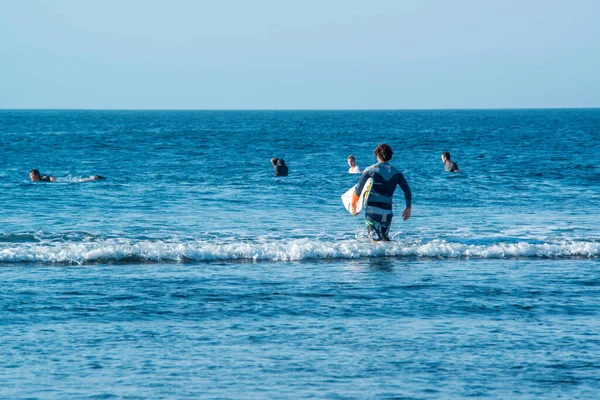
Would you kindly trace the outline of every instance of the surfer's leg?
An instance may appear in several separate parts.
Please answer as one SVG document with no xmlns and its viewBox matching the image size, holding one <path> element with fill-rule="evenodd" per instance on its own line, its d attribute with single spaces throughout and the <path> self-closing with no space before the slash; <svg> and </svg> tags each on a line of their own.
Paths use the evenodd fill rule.
<svg viewBox="0 0 600 400">
<path fill-rule="evenodd" d="M 383 216 L 381 224 L 381 232 L 382 240 L 385 241 L 390 241 L 389 236 L 389 231 L 391 224 L 391 223 L 393 216 L 392 214 L 388 214 Z"/>
<path fill-rule="evenodd" d="M 377 222 L 367 217 L 366 222 L 368 234 L 370 238 L 373 242 L 377 242 L 383 240 L 381 232 L 381 225 Z"/>
<path fill-rule="evenodd" d="M 382 241 L 389 241 L 388 234 L 393 215 L 392 210 L 386 210 L 375 207 L 368 206 L 366 210 L 366 223 L 370 239 L 375 242 Z"/>
<path fill-rule="evenodd" d="M 389 233 L 389 229 L 382 226 L 381 231 L 382 240 L 385 241 L 390 241 L 388 234 Z"/>
</svg>

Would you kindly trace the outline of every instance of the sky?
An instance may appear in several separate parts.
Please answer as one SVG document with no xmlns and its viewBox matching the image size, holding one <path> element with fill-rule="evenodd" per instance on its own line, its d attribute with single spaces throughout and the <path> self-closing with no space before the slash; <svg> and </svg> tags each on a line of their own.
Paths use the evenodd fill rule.
<svg viewBox="0 0 600 400">
<path fill-rule="evenodd" d="M 600 107 L 600 1 L 592 0 L 273 0 L 86 0 L 0 0 L 0 108 L 111 109 L 414 109 Z"/>
</svg>

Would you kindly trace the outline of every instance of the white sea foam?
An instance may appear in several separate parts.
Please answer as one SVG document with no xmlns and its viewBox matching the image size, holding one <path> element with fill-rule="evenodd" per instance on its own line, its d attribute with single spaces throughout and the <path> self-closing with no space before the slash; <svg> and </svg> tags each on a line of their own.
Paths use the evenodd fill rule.
<svg viewBox="0 0 600 400">
<path fill-rule="evenodd" d="M 90 175 L 82 177 L 78 176 L 66 175 L 68 176 L 60 177 L 55 177 L 56 182 L 63 183 L 77 183 L 88 182 L 91 176 Z"/>
<path fill-rule="evenodd" d="M 354 259 L 368 257 L 476 258 L 500 259 L 505 258 L 561 258 L 578 257 L 595 258 L 600 255 L 600 241 L 576 241 L 552 243 L 527 243 L 465 244 L 435 240 L 427 242 L 404 241 L 376 244 L 347 239 L 326 241 L 313 239 L 301 239 L 282 241 L 267 240 L 252 242 L 238 242 L 227 244 L 204 241 L 179 242 L 165 241 L 135 241 L 120 239 L 107 239 L 93 242 L 15 243 L 0 243 L 0 262 L 72 263 L 83 264 L 107 261 L 134 262 L 244 260 L 253 261 L 289 261 L 333 259 Z"/>
</svg>

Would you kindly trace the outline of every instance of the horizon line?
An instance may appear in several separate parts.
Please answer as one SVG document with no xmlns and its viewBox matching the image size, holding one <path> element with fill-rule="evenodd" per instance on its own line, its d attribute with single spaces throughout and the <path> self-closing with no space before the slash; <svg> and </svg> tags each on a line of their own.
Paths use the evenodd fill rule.
<svg viewBox="0 0 600 400">
<path fill-rule="evenodd" d="M 258 108 L 254 109 L 250 108 L 174 108 L 170 109 L 164 108 L 23 108 L 0 108 L 0 111 L 475 111 L 530 110 L 585 110 L 600 109 L 600 105 L 591 107 L 494 107 L 472 108 L 465 107 L 463 108 L 283 108 L 279 109 L 273 108 Z"/>
</svg>

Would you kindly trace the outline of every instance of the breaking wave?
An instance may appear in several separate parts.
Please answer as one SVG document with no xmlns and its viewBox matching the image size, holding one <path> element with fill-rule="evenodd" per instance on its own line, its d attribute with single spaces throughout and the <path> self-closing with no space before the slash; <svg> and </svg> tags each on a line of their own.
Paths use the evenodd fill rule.
<svg viewBox="0 0 600 400">
<path fill-rule="evenodd" d="M 17 263 L 22 262 L 83 264 L 107 262 L 139 263 L 148 262 L 260 261 L 286 261 L 352 259 L 375 257 L 440 258 L 470 258 L 493 259 L 516 258 L 597 258 L 600 254 L 600 241 L 568 241 L 552 243 L 530 243 L 525 241 L 512 243 L 467 244 L 440 240 L 424 241 L 395 241 L 388 243 L 374 244 L 353 239 L 327 240 L 309 239 L 301 239 L 250 241 L 240 241 L 228 243 L 216 243 L 212 240 L 183 242 L 156 240 L 137 241 L 126 239 L 103 239 L 87 242 L 50 242 L 28 241 L 0 242 L 0 263 Z"/>
</svg>

